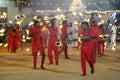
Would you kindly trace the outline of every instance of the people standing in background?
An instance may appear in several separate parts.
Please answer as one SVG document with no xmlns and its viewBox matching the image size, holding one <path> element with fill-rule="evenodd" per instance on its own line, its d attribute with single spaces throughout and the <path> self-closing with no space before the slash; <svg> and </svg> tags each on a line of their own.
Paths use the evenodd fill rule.
<svg viewBox="0 0 120 80">
<path fill-rule="evenodd" d="M 116 18 L 117 13 L 116 12 L 114 8 L 112 15 L 113 22 L 115 20 Z"/>
<path fill-rule="evenodd" d="M 109 18 L 106 23 L 104 25 L 104 35 L 110 35 L 110 31 L 112 24 Z M 105 41 L 105 49 L 107 46 L 110 42 L 110 36 L 106 36 Z"/>
<path fill-rule="evenodd" d="M 104 36 L 103 38 L 104 34 L 104 27 L 103 29 L 104 25 L 102 24 L 100 25 L 99 26 L 99 30 L 97 31 L 99 31 L 98 35 L 99 35 L 98 39 L 98 43 L 97 48 L 98 54 L 101 58 L 104 54 Z"/>
<path fill-rule="evenodd" d="M 110 39 L 111 37 L 111 42 L 112 50 L 115 51 L 116 43 L 117 30 L 116 21 L 113 21 L 113 23 L 111 27 L 111 35 Z"/>
<path fill-rule="evenodd" d="M 68 47 L 66 42 L 65 42 L 68 37 L 67 32 L 67 26 L 68 28 L 67 21 L 65 19 L 62 23 L 62 27 L 61 31 L 62 31 L 61 37 L 62 43 L 62 47 L 59 51 L 59 54 L 63 52 L 64 52 L 65 58 L 68 59 L 69 59 L 68 54 Z"/>
</svg>

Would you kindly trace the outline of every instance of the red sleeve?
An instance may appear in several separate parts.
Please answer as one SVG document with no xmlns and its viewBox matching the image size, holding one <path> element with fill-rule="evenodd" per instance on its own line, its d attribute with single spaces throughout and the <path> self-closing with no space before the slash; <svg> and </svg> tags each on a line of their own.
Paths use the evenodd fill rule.
<svg viewBox="0 0 120 80">
<path fill-rule="evenodd" d="M 31 35 L 33 33 L 34 29 L 32 27 L 29 31 L 29 35 Z"/>
</svg>

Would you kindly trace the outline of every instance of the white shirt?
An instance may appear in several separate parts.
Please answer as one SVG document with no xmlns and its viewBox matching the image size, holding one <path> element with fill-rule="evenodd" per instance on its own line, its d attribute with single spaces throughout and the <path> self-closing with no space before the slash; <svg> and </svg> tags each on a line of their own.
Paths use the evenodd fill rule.
<svg viewBox="0 0 120 80">
<path fill-rule="evenodd" d="M 116 34 L 117 32 L 117 26 L 113 25 L 111 28 L 113 34 Z"/>
<path fill-rule="evenodd" d="M 113 20 L 116 19 L 116 14 L 118 13 L 114 12 L 113 11 L 112 16 Z"/>
</svg>

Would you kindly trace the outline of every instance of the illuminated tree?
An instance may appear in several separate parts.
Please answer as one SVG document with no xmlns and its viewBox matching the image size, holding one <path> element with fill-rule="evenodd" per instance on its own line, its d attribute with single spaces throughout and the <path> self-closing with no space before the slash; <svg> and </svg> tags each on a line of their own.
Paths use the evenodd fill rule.
<svg viewBox="0 0 120 80">
<path fill-rule="evenodd" d="M 74 11 L 85 10 L 85 7 L 81 0 L 73 0 L 73 1 L 70 7 L 70 10 Z"/>
</svg>

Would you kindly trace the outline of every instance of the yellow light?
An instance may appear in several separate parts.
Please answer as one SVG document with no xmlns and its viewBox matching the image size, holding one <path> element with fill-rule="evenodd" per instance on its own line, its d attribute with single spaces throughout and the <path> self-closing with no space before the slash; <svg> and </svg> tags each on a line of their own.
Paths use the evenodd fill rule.
<svg viewBox="0 0 120 80">
<path fill-rule="evenodd" d="M 32 20 L 29 24 L 29 26 L 33 25 L 34 23 Z"/>
<path fill-rule="evenodd" d="M 24 42 L 26 42 L 26 39 L 21 40 Z"/>
<path fill-rule="evenodd" d="M 0 31 L 0 33 L 4 33 L 5 29 L 2 28 Z"/>
<path fill-rule="evenodd" d="M 62 27 L 64 26 L 60 25 L 60 29 L 62 29 Z"/>
<path fill-rule="evenodd" d="M 72 12 L 74 16 L 78 13 L 74 11 L 75 12 Z"/>
<path fill-rule="evenodd" d="M 28 49 L 27 47 L 26 52 L 30 51 L 29 47 Z"/>
<path fill-rule="evenodd" d="M 98 18 L 101 18 L 103 16 L 99 14 L 98 13 Z"/>
<path fill-rule="evenodd" d="M 9 46 L 8 45 L 7 42 L 4 46 L 5 47 Z"/>
<path fill-rule="evenodd" d="M 26 33 L 29 34 L 29 30 L 26 29 Z"/>
<path fill-rule="evenodd" d="M 1 33 L 0 36 L 3 36 L 5 34 Z"/>
<path fill-rule="evenodd" d="M 45 16 L 45 19 L 48 19 L 48 16 Z"/>
<path fill-rule="evenodd" d="M 16 21 L 18 22 L 16 23 L 20 25 L 22 22 L 23 21 Z"/>
<path fill-rule="evenodd" d="M 83 13 L 80 12 L 79 15 L 82 16 L 83 16 Z"/>
<path fill-rule="evenodd" d="M 112 50 L 115 51 L 116 50 L 115 47 L 112 47 Z"/>
<path fill-rule="evenodd" d="M 78 42 L 82 43 L 81 38 L 82 37 L 78 37 Z"/>
<path fill-rule="evenodd" d="M 6 12 L 2 12 L 4 13 L 2 14 L 6 16 L 8 14 Z"/>
<path fill-rule="evenodd" d="M 78 21 L 75 21 L 74 24 L 78 24 Z"/>
<path fill-rule="evenodd" d="M 57 11 L 61 11 L 60 8 L 57 8 Z"/>
<path fill-rule="evenodd" d="M 0 43 L 0 46 L 4 45 L 2 44 L 4 43 Z"/>
<path fill-rule="evenodd" d="M 43 26 L 43 22 L 40 22 L 40 26 Z"/>
<path fill-rule="evenodd" d="M 5 16 L 3 15 L 1 15 L 0 18 L 5 18 Z"/>
<path fill-rule="evenodd" d="M 26 39 L 26 40 L 30 40 L 32 38 L 27 36 Z"/>
<path fill-rule="evenodd" d="M 20 1 L 17 3 L 22 3 Z"/>
<path fill-rule="evenodd" d="M 12 22 L 13 21 L 9 20 L 9 23 L 12 24 Z"/>
<path fill-rule="evenodd" d="M 20 16 L 18 15 L 16 15 L 15 18 L 16 19 L 20 18 Z"/>
<path fill-rule="evenodd" d="M 105 23 L 105 20 L 101 20 L 100 23 L 103 24 Z"/>
<path fill-rule="evenodd" d="M 62 17 L 64 17 L 64 14 L 59 15 Z"/>
<path fill-rule="evenodd" d="M 25 38 L 25 35 L 23 35 L 22 38 Z"/>
<path fill-rule="evenodd" d="M 35 16 L 32 18 L 36 20 L 37 18 L 37 16 Z"/>
<path fill-rule="evenodd" d="M 27 2 L 23 2 L 26 4 L 27 4 Z"/>
<path fill-rule="evenodd" d="M 44 27 L 43 26 L 42 31 L 45 31 L 46 29 L 46 27 Z"/>
<path fill-rule="evenodd" d="M 59 20 L 61 19 L 60 15 L 56 15 L 55 18 Z"/>
</svg>

